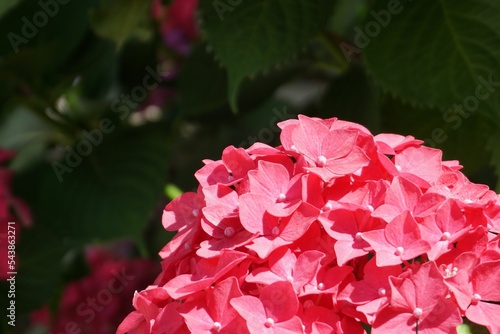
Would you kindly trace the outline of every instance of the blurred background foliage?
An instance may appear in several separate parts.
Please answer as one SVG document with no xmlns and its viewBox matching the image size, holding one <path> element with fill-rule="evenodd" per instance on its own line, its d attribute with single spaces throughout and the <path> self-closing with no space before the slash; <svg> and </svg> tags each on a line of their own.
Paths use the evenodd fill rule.
<svg viewBox="0 0 500 334">
<path fill-rule="evenodd" d="M 27 203 L 33 215 L 33 227 L 23 229 L 18 242 L 17 310 L 20 328 L 27 328 L 29 312 L 47 304 L 56 310 L 64 285 L 85 275 L 80 255 L 85 245 L 132 238 L 138 255 L 159 261 L 156 255 L 172 236 L 161 228 L 161 212 L 167 201 L 181 191 L 195 190 L 194 172 L 202 166 L 202 159 L 218 159 L 224 147 L 231 145 L 249 147 L 255 140 L 274 145 L 280 140 L 276 123 L 301 113 L 325 118 L 336 117 L 361 123 L 374 133 L 394 132 L 426 140 L 427 145 L 443 149 L 445 158 L 460 160 L 469 178 L 495 188 L 500 167 L 500 3 L 494 0 L 384 1 L 354 0 L 184 0 L 178 1 L 108 0 L 4 0 L 0 6 L 0 147 L 17 152 L 8 165 L 15 173 L 13 192 Z M 90 142 L 91 153 L 86 153 L 84 141 Z M 89 141 L 88 133 L 93 133 L 96 144 Z"/>
</svg>

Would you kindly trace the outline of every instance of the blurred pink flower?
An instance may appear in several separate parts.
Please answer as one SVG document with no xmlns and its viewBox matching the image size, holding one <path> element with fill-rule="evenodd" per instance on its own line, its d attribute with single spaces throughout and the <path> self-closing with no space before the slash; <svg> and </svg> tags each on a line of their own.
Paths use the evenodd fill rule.
<svg viewBox="0 0 500 334">
<path fill-rule="evenodd" d="M 66 333 L 70 326 L 72 331 L 84 334 L 107 334 L 115 332 L 122 319 L 133 310 L 131 300 L 136 290 L 143 289 L 159 273 L 159 266 L 154 262 L 142 259 L 128 259 L 124 256 L 127 250 L 120 249 L 127 246 L 119 243 L 115 248 L 90 247 L 86 249 L 86 257 L 90 270 L 88 275 L 76 281 L 71 282 L 65 286 L 53 322 L 47 316 L 47 307 L 33 313 L 31 319 L 33 323 L 43 323 L 54 333 Z"/>
<path fill-rule="evenodd" d="M 167 7 L 162 6 L 161 0 L 153 0 L 152 9 L 152 16 L 160 22 L 160 31 L 165 44 L 182 55 L 188 54 L 192 43 L 199 36 L 196 20 L 196 11 L 198 4 L 198 0 L 173 0 L 171 4 Z"/>
</svg>

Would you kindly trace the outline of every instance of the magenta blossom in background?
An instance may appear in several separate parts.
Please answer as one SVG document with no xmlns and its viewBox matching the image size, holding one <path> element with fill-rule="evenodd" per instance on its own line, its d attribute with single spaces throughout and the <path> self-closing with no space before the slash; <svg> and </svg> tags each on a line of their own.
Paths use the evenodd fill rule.
<svg viewBox="0 0 500 334">
<path fill-rule="evenodd" d="M 500 333 L 500 325 L 496 315 L 500 314 L 498 284 L 500 280 L 500 197 L 485 186 L 472 183 L 460 172 L 458 161 L 442 161 L 442 151 L 423 146 L 419 139 L 392 134 L 372 135 L 367 129 L 357 124 L 332 118 L 326 120 L 299 115 L 298 119 L 280 122 L 282 146 L 274 148 L 258 142 L 247 149 L 227 147 L 218 161 L 204 160 L 205 166 L 194 174 L 200 185 L 196 192 L 185 193 L 165 206 L 162 223 L 165 229 L 179 232 L 160 252 L 162 259 L 162 272 L 150 286 L 134 295 L 133 302 L 135 310 L 126 317 L 117 330 L 117 334 L 210 333 L 284 333 L 326 334 L 335 333 L 366 333 L 361 323 L 371 326 L 373 333 L 454 333 L 464 317 L 488 328 L 491 333 Z"/>
<path fill-rule="evenodd" d="M 130 248 L 127 244 L 122 243 L 111 248 L 95 247 L 87 247 L 86 252 L 86 258 L 90 271 L 88 275 L 65 286 L 61 298 L 57 313 L 52 322 L 47 307 L 35 312 L 31 315 L 33 323 L 43 324 L 50 329 L 52 333 L 67 333 L 70 326 L 72 331 L 84 334 L 107 334 L 115 331 L 122 318 L 133 309 L 130 301 L 135 291 L 145 288 L 150 281 L 157 275 L 160 269 L 157 263 L 142 259 L 129 259 L 127 255 Z"/>
<path fill-rule="evenodd" d="M 11 183 L 14 175 L 11 169 L 3 166 L 8 161 L 15 156 L 15 152 L 4 150 L 0 148 L 0 220 L 2 221 L 13 220 L 11 213 L 11 210 L 22 225 L 28 227 L 32 225 L 32 219 L 30 210 L 22 200 L 12 194 L 11 189 Z"/>
<path fill-rule="evenodd" d="M 15 230 L 15 235 L 11 234 L 11 240 L 13 235 L 15 244 L 18 244 L 21 233 L 21 226 L 29 228 L 32 224 L 31 212 L 27 205 L 19 198 L 13 195 L 11 191 L 11 183 L 14 174 L 10 168 L 2 166 L 15 156 L 15 152 L 4 150 L 0 148 L 0 257 L 2 260 L 0 264 L 0 281 L 11 277 L 5 273 L 15 271 L 8 268 L 8 222 L 14 222 L 15 224 L 11 226 L 11 233 Z"/>
<path fill-rule="evenodd" d="M 152 16 L 160 22 L 160 32 L 166 45 L 182 55 L 186 55 L 189 53 L 192 42 L 197 39 L 199 35 L 196 20 L 196 11 L 198 4 L 198 0 L 173 0 L 169 6 L 165 7 L 161 2 L 161 0 L 154 0 L 152 4 Z"/>
</svg>

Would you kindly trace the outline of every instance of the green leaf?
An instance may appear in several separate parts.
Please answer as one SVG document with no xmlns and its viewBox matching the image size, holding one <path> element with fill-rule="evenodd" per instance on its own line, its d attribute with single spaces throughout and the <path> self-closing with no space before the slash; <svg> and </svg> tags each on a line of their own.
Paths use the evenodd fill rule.
<svg viewBox="0 0 500 334">
<path fill-rule="evenodd" d="M 118 66 L 116 56 L 116 47 L 112 41 L 98 39 L 96 36 L 94 40 L 88 41 L 84 52 L 78 62 L 75 62 L 71 71 L 75 76 L 79 76 L 80 80 L 79 84 L 81 88 L 81 93 L 84 97 L 96 99 L 105 97 L 116 84 L 118 76 Z"/>
<path fill-rule="evenodd" d="M 180 73 L 179 80 L 180 106 L 185 117 L 199 119 L 204 118 L 208 121 L 218 121 L 218 117 L 224 118 L 231 117 L 231 113 L 227 97 L 227 72 L 213 59 L 213 55 L 208 53 L 205 45 L 197 45 L 186 60 Z M 250 112 L 269 99 L 277 88 L 297 73 L 299 68 L 295 66 L 284 66 L 279 69 L 270 71 L 264 75 L 258 75 L 251 80 L 247 79 L 242 83 L 239 95 L 237 99 L 241 113 Z"/>
<path fill-rule="evenodd" d="M 293 1 L 285 0 L 265 0 L 239 1 L 239 5 L 233 6 L 224 0 L 202 0 L 201 5 L 203 27 L 209 46 L 213 49 L 217 59 L 228 69 L 228 91 L 230 103 L 233 110 L 237 110 L 237 95 L 239 87 L 244 78 L 253 76 L 262 71 L 266 71 L 292 58 L 307 45 L 311 38 L 316 35 L 332 11 L 333 2 L 329 0 L 297 0 Z"/>
<path fill-rule="evenodd" d="M 322 100 L 320 113 L 322 117 L 336 117 L 365 125 L 371 131 L 375 133 L 379 131 L 380 122 L 379 107 L 379 90 L 377 86 L 373 84 L 364 71 L 359 66 L 353 66 L 349 71 L 331 81 Z"/>
<path fill-rule="evenodd" d="M 138 28 L 143 21 L 147 20 L 148 9 L 150 5 L 149 1 L 137 0 L 105 0 L 100 8 L 91 12 L 91 26 L 98 35 L 112 40 L 116 42 L 118 49 L 120 49 L 123 44 Z"/>
<path fill-rule="evenodd" d="M 17 0 L 4 0 L 0 2 L 0 17 L 2 17 L 10 8 L 16 4 Z"/>
<path fill-rule="evenodd" d="M 66 59 L 81 41 L 87 31 L 88 25 L 88 10 L 94 6 L 97 0 L 91 0 L 87 1 L 70 1 L 66 4 L 60 4 L 56 0 L 55 5 L 45 10 L 38 1 L 22 1 L 0 18 L 0 30 L 8 33 L 4 38 L 0 39 L 0 54 L 3 57 L 9 54 L 17 54 L 26 48 L 43 47 L 49 46 L 54 49 L 52 63 L 57 64 Z"/>
<path fill-rule="evenodd" d="M 172 200 L 183 194 L 183 191 L 174 184 L 173 183 L 169 183 L 165 186 L 164 191 L 166 196 L 171 200 Z"/>
<path fill-rule="evenodd" d="M 419 139 L 424 140 L 427 146 L 434 147 L 443 150 L 445 160 L 459 160 L 464 167 L 464 172 L 469 176 L 482 170 L 490 164 L 491 152 L 488 148 L 488 143 L 498 129 L 493 123 L 477 115 L 470 115 L 466 118 L 458 113 L 441 112 L 435 108 L 416 107 L 403 103 L 399 100 L 386 95 L 381 106 L 382 131 L 386 132 L 397 133 L 405 135 L 412 135 Z"/>
<path fill-rule="evenodd" d="M 497 177 L 496 192 L 500 194 L 500 136 L 497 131 L 497 133 L 493 135 L 491 139 L 490 146 L 492 150 L 492 158 L 491 163 L 495 169 L 495 172 Z"/>
<path fill-rule="evenodd" d="M 16 151 L 16 155 L 12 161 L 11 168 L 17 172 L 23 171 L 43 159 L 43 154 L 51 139 L 53 129 L 45 122 L 27 108 L 20 106 L 8 113 L 6 119 L 0 126 L 0 147 L 7 148 Z"/>
<path fill-rule="evenodd" d="M 457 327 L 457 330 L 458 334 L 488 334 L 489 332 L 487 328 L 483 326 L 470 322 L 468 319 L 464 318 L 464 323 L 461 325 Z"/>
<path fill-rule="evenodd" d="M 335 33 L 339 35 L 343 36 L 352 31 L 354 27 L 357 22 L 364 17 L 368 8 L 366 0 L 339 0 L 335 2 L 334 12 L 333 15 L 329 21 L 328 25 L 330 30 Z"/>
<path fill-rule="evenodd" d="M 94 146 L 91 154 L 83 158 L 81 164 L 71 168 L 73 172 L 64 174 L 60 183 L 51 166 L 44 166 L 18 178 L 16 192 L 28 202 L 35 218 L 34 228 L 21 231 L 18 251 L 19 261 L 17 296 L 20 314 L 33 309 L 50 300 L 62 285 L 63 264 L 62 259 L 69 249 L 94 242 L 125 237 L 140 239 L 145 225 L 155 209 L 157 202 L 162 195 L 167 166 L 166 135 L 152 127 L 119 133 L 117 129 L 114 133 L 104 134 L 101 145 Z"/>
<path fill-rule="evenodd" d="M 88 156 L 83 156 L 82 164 L 70 166 L 65 158 L 61 162 L 73 171 L 61 174 L 62 183 L 51 166 L 46 172 L 41 187 L 44 191 L 39 202 L 39 223 L 50 227 L 60 238 L 82 243 L 124 237 L 140 238 L 142 230 L 162 193 L 166 171 L 166 135 L 148 128 L 141 131 L 131 131 L 121 134 L 104 134 L 101 144 L 96 147 L 92 145 L 94 151 Z M 78 160 L 73 153 L 73 162 Z M 65 157 L 69 157 L 65 148 Z M 87 141 L 83 139 L 79 143 Z"/>
<path fill-rule="evenodd" d="M 413 103 L 438 106 L 442 108 L 450 107 L 455 103 L 464 103 L 466 98 L 477 95 L 476 88 L 491 78 L 497 82 L 493 88 L 498 90 L 500 76 L 500 2 L 493 0 L 470 0 L 402 1 L 400 7 L 396 9 L 397 14 L 390 15 L 387 1 L 381 0 L 376 2 L 366 24 L 360 27 L 363 32 L 357 34 L 357 47 L 364 48 L 364 58 L 369 70 L 380 82 L 384 88 Z M 491 97 L 486 101 L 480 103 L 493 103 L 495 99 Z M 374 12 L 380 14 L 377 22 Z"/>
<path fill-rule="evenodd" d="M 179 79 L 180 105 L 181 109 L 185 115 L 190 116 L 202 114 L 206 113 L 210 111 L 222 108 L 227 104 L 227 76 L 226 71 L 213 60 L 213 55 L 207 53 L 205 46 L 201 45 L 194 49 L 183 65 Z M 204 79 L 209 77 L 209 81 Z"/>
<path fill-rule="evenodd" d="M 17 257 L 16 294 L 16 313 L 20 316 L 41 306 L 52 298 L 56 296 L 58 287 L 62 284 L 60 273 L 61 258 L 69 247 L 67 240 L 63 240 L 55 230 L 43 225 L 39 218 L 39 211 L 45 210 L 37 205 L 39 196 L 43 191 L 40 182 L 40 176 L 43 172 L 44 164 L 39 164 L 14 176 L 12 187 L 12 192 L 26 201 L 33 214 L 34 222 L 32 227 L 26 228 L 16 221 L 16 253 Z M 4 308 L 7 298 L 0 298 L 0 307 Z M 0 290 L 5 289 L 4 282 L 0 282 Z M 5 297 L 7 292 L 0 291 Z"/>
<path fill-rule="evenodd" d="M 70 1 L 65 4 L 61 4 L 57 1 L 49 3 L 54 4 L 49 11 L 42 8 L 38 1 L 21 1 L 0 17 L 0 31 L 8 32 L 0 41 L 0 87 L 0 103 L 16 95 L 26 96 L 26 92 L 32 92 L 44 96 L 50 96 L 60 82 L 59 75 L 67 73 L 67 69 L 63 68 L 65 64 L 72 63 L 71 57 L 78 56 L 78 48 L 88 32 L 88 12 L 98 0 L 90 0 L 86 1 Z"/>
<path fill-rule="evenodd" d="M 19 265 L 16 278 L 16 307 L 18 314 L 25 314 L 41 306 L 55 296 L 58 288 L 62 285 L 61 268 L 61 259 L 69 247 L 63 240 L 57 238 L 55 233 L 41 226 L 37 226 L 32 229 L 26 229 L 21 232 L 19 245 L 17 254 Z"/>
</svg>

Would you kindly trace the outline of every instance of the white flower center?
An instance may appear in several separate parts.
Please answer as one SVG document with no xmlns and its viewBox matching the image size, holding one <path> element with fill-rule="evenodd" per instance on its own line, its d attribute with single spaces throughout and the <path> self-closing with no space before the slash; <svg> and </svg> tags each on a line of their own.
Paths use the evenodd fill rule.
<svg viewBox="0 0 500 334">
<path fill-rule="evenodd" d="M 444 232 L 443 233 L 441 237 L 441 241 L 445 241 L 449 240 L 451 236 L 450 232 L 446 232 L 448 231 Z"/>
<path fill-rule="evenodd" d="M 273 326 L 274 324 L 274 320 L 271 318 L 267 318 L 265 322 L 265 327 L 269 328 Z"/>
<path fill-rule="evenodd" d="M 213 327 L 212 325 L 212 330 L 216 332 L 219 332 L 220 331 L 222 327 L 221 323 L 217 322 L 214 322 Z"/>
<path fill-rule="evenodd" d="M 400 246 L 396 248 L 396 250 L 395 255 L 400 256 L 404 253 L 404 248 Z"/>
<path fill-rule="evenodd" d="M 424 311 L 420 308 L 418 307 L 416 308 L 415 308 L 413 312 L 413 316 L 418 319 L 422 316 L 423 312 Z"/>
<path fill-rule="evenodd" d="M 453 267 L 452 270 L 451 270 L 447 268 L 445 270 L 445 276 L 443 277 L 448 278 L 455 276 L 457 274 L 458 270 L 458 268 L 457 267 Z"/>
<path fill-rule="evenodd" d="M 326 162 L 327 162 L 327 158 L 324 156 L 322 155 L 317 158 L 316 163 L 318 167 L 322 167 L 325 166 Z"/>
</svg>

